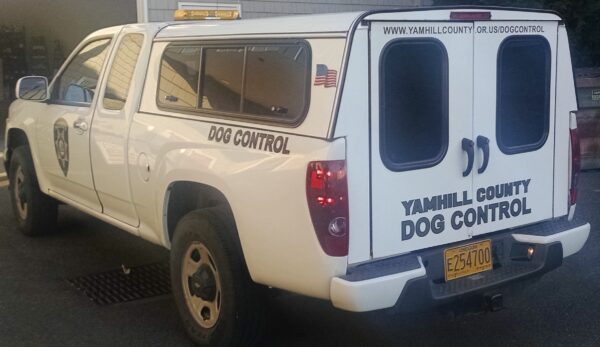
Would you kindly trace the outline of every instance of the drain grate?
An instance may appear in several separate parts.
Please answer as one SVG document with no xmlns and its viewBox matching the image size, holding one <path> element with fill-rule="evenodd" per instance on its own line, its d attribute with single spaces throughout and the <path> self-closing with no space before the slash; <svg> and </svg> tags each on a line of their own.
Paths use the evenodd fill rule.
<svg viewBox="0 0 600 347">
<path fill-rule="evenodd" d="M 168 264 L 159 263 L 137 266 L 126 270 L 122 269 L 116 270 L 69 279 L 68 282 L 77 289 L 81 291 L 95 303 L 101 305 L 109 305 L 143 299 L 167 294 L 171 293 L 169 269 Z"/>
</svg>

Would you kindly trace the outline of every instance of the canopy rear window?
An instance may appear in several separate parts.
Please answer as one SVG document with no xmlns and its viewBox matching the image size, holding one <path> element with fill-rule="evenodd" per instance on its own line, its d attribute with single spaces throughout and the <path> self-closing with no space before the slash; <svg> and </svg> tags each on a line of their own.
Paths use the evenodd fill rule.
<svg viewBox="0 0 600 347">
<path fill-rule="evenodd" d="M 551 53 L 548 41 L 543 36 L 511 36 L 501 44 L 498 55 L 497 98 L 497 139 L 499 147 L 505 154 L 514 154 L 536 150 L 543 145 L 548 135 L 550 112 L 550 85 Z"/>
<path fill-rule="evenodd" d="M 381 84 L 380 89 L 380 150 L 383 162 L 390 170 L 397 171 L 412 170 L 434 166 L 442 160 L 448 148 L 448 60 L 446 51 L 442 43 L 434 39 L 399 39 L 392 42 L 383 50 L 380 67 Z"/>
</svg>

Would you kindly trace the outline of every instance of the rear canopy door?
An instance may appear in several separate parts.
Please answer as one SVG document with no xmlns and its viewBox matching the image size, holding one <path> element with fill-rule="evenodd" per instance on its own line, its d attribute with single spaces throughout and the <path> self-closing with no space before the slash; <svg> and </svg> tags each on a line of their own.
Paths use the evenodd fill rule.
<svg viewBox="0 0 600 347">
<path fill-rule="evenodd" d="M 470 228 L 453 230 L 449 224 L 453 212 L 471 204 L 472 178 L 470 173 L 463 175 L 468 161 L 463 148 L 463 139 L 469 141 L 472 137 L 473 22 L 372 22 L 370 34 L 371 118 L 372 254 L 376 258 L 457 241 L 469 238 Z"/>
<path fill-rule="evenodd" d="M 557 34 L 557 21 L 489 21 L 474 23 L 474 66 L 473 139 L 476 143 L 476 166 L 473 173 L 474 210 L 466 212 L 463 221 L 473 227 L 476 235 L 553 218 L 554 121 L 555 93 L 555 65 Z"/>
</svg>

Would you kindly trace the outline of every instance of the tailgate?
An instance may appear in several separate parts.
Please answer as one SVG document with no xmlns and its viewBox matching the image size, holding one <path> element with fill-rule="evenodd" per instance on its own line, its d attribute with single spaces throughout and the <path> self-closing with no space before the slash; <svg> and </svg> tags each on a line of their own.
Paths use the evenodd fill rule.
<svg viewBox="0 0 600 347">
<path fill-rule="evenodd" d="M 474 236 L 552 218 L 554 154 L 554 97 L 557 21 L 472 21 L 448 22 L 372 21 L 370 38 L 372 213 L 372 255 L 377 258 L 469 239 Z"/>
</svg>

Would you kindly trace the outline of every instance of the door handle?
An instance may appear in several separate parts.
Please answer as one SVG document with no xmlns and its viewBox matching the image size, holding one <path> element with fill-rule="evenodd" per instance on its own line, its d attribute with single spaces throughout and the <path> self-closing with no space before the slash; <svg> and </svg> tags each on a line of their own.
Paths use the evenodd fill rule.
<svg viewBox="0 0 600 347">
<path fill-rule="evenodd" d="M 463 137 L 462 142 L 462 148 L 467 154 L 468 160 L 467 167 L 463 173 L 463 177 L 464 177 L 468 176 L 471 172 L 473 167 L 474 157 L 474 144 L 472 140 Z"/>
<path fill-rule="evenodd" d="M 73 124 L 73 127 L 78 130 L 80 134 L 81 134 L 87 131 L 88 129 L 88 125 L 86 121 L 81 119 L 77 119 L 79 120 L 75 120 Z"/>
<path fill-rule="evenodd" d="M 486 136 L 479 135 L 476 140 L 477 144 L 477 147 L 481 149 L 483 152 L 483 162 L 481 166 L 478 170 L 478 174 L 480 174 L 484 172 L 488 166 L 490 153 L 489 152 L 489 140 Z"/>
</svg>

